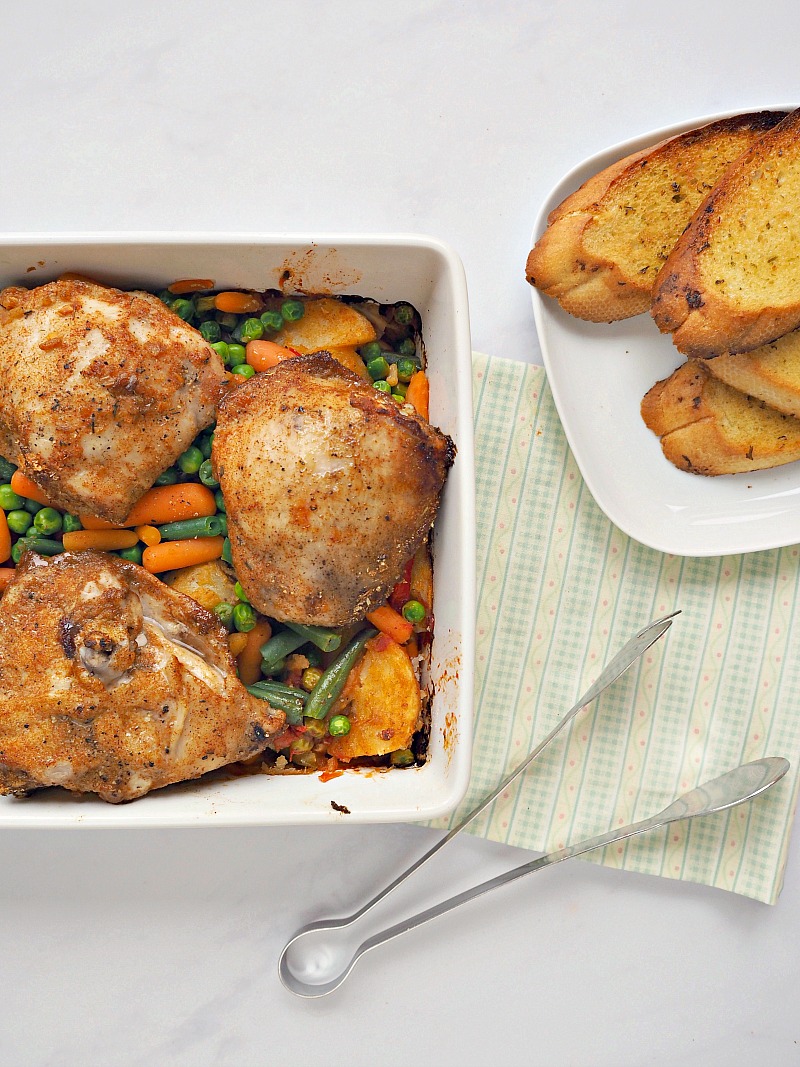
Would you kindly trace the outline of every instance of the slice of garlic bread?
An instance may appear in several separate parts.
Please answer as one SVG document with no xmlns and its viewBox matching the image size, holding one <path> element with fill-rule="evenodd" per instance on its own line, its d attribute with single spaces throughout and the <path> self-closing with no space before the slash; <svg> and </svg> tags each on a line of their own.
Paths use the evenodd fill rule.
<svg viewBox="0 0 800 1067">
<path fill-rule="evenodd" d="M 706 361 L 707 368 L 714 377 L 736 389 L 764 402 L 779 411 L 800 418 L 800 330 L 796 330 L 771 343 L 748 352 L 718 356 Z"/>
<path fill-rule="evenodd" d="M 751 350 L 785 335 L 800 325 L 800 211 L 800 108 L 762 136 L 730 166 L 692 218 L 660 272 L 653 294 L 652 315 L 661 332 L 670 332 L 678 350 L 695 359 Z"/>
<path fill-rule="evenodd" d="M 641 406 L 641 414 L 646 425 L 661 438 L 662 451 L 669 461 L 682 470 L 709 476 L 748 472 L 778 466 L 800 458 L 800 419 L 776 411 L 762 402 L 732 388 L 711 375 L 706 361 L 690 360 L 676 369 L 671 376 L 655 384 L 644 397 Z"/>
<path fill-rule="evenodd" d="M 596 322 L 620 320 L 648 310 L 656 276 L 694 212 L 731 162 L 785 117 L 787 112 L 764 111 L 720 120 L 671 138 L 627 157 L 598 173 L 550 213 L 546 230 L 527 257 L 526 276 L 530 284 L 558 300 L 564 310 L 580 318 Z"/>
</svg>

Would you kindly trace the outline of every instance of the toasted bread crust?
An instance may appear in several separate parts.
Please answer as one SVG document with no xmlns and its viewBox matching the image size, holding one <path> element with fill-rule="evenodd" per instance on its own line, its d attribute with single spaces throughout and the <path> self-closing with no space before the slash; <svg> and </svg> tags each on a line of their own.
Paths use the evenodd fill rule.
<svg viewBox="0 0 800 1067">
<path fill-rule="evenodd" d="M 714 377 L 732 387 L 762 401 L 778 411 L 800 418 L 800 330 L 796 330 L 772 343 L 748 352 L 724 355 L 706 361 L 707 368 Z"/>
<path fill-rule="evenodd" d="M 651 312 L 660 331 L 672 333 L 677 349 L 693 358 L 708 358 L 722 354 L 751 351 L 788 333 L 800 325 L 800 216 L 795 209 L 800 191 L 800 108 L 759 139 L 731 165 L 703 203 L 698 208 L 660 272 L 654 291 Z"/>
<path fill-rule="evenodd" d="M 645 424 L 661 438 L 662 449 L 666 458 L 678 468 L 692 473 L 712 476 L 756 471 L 782 465 L 800 458 L 800 419 L 774 411 L 762 402 L 733 389 L 711 375 L 706 361 L 690 360 L 676 369 L 671 376 L 655 384 L 642 400 L 641 413 Z"/>
<path fill-rule="evenodd" d="M 786 112 L 761 112 L 731 117 L 700 127 L 628 156 L 595 175 L 550 213 L 546 230 L 527 257 L 526 276 L 530 284 L 558 300 L 565 311 L 589 321 L 614 321 L 644 312 L 650 306 L 651 292 L 658 272 L 695 209 L 732 160 L 785 117 Z"/>
</svg>

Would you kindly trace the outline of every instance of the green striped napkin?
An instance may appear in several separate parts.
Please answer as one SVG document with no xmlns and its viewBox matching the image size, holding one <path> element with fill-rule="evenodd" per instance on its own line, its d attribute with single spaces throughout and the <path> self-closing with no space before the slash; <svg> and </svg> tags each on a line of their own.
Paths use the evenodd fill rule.
<svg viewBox="0 0 800 1067">
<path fill-rule="evenodd" d="M 762 798 L 719 815 L 672 826 L 592 854 L 595 861 L 615 867 L 711 885 L 773 904 L 780 893 L 798 788 L 800 752 L 800 657 L 797 653 L 800 564 L 797 547 L 739 556 L 694 559 L 662 554 L 629 539 L 604 516 L 585 487 L 565 439 L 542 367 L 473 355 L 476 446 L 478 612 L 477 616 L 475 754 L 469 793 L 454 817 L 431 824 L 451 827 L 545 736 L 631 635 L 654 618 L 680 607 L 672 628 L 630 671 L 577 719 L 469 829 L 477 835 L 542 852 L 656 813 L 678 794 L 745 761 L 767 755 L 784 755 L 794 764 L 786 778 Z"/>
</svg>

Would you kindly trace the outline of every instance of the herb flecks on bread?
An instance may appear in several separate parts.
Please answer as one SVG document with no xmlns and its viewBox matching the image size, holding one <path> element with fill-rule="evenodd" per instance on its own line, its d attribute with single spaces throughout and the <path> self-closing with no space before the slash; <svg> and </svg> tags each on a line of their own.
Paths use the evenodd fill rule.
<svg viewBox="0 0 800 1067">
<path fill-rule="evenodd" d="M 731 162 L 785 117 L 785 112 L 761 112 L 724 119 L 677 136 L 621 160 L 597 174 L 551 212 L 545 232 L 529 254 L 525 273 L 529 283 L 557 300 L 567 312 L 584 320 L 611 322 L 647 311 L 656 277 L 690 218 Z"/>
<path fill-rule="evenodd" d="M 668 460 L 681 470 L 710 476 L 749 472 L 778 466 L 800 458 L 800 419 L 780 413 L 758 400 L 734 389 L 712 376 L 706 361 L 690 360 L 676 369 L 672 375 L 653 386 L 642 400 L 641 411 L 644 422 L 661 440 L 662 451 Z"/>
<path fill-rule="evenodd" d="M 671 333 L 677 349 L 692 358 L 709 358 L 725 353 L 747 352 L 779 338 L 800 326 L 800 108 L 770 130 L 728 168 L 693 217 L 660 272 L 653 295 L 652 315 L 660 331 Z"/>
</svg>

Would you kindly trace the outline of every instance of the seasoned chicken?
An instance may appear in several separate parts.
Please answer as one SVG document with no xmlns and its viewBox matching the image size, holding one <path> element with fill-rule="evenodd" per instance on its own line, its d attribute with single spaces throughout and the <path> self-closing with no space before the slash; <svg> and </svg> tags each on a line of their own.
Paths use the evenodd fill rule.
<svg viewBox="0 0 800 1067">
<path fill-rule="evenodd" d="M 384 600 L 433 523 L 447 471 L 456 453 L 451 439 L 412 411 L 372 388 L 325 353 L 291 357 L 228 395 L 220 406 L 212 456 L 225 499 L 235 571 L 252 605 L 275 619 L 336 627 L 355 622 Z"/>
<path fill-rule="evenodd" d="M 30 552 L 23 555 L 18 572 L 0 601 L 0 793 L 20 796 L 45 786 L 60 786 L 76 792 L 92 792 L 113 803 L 135 799 L 153 789 L 196 777 L 225 764 L 257 754 L 284 722 L 284 715 L 248 693 L 237 678 L 227 644 L 227 633 L 215 616 L 187 597 L 174 592 L 137 565 L 100 552 L 67 553 L 47 559 Z"/>
<path fill-rule="evenodd" d="M 155 296 L 140 292 L 125 292 L 77 279 L 65 279 L 30 290 L 14 287 L 0 292 L 0 454 L 22 467 L 55 506 L 71 512 L 84 512 L 121 523 L 135 502 L 161 472 L 171 464 L 213 420 L 225 373 L 219 356 L 195 329 L 187 325 Z"/>
</svg>

